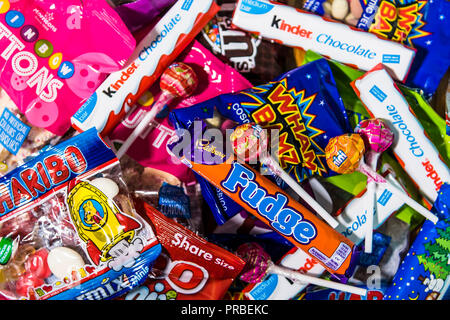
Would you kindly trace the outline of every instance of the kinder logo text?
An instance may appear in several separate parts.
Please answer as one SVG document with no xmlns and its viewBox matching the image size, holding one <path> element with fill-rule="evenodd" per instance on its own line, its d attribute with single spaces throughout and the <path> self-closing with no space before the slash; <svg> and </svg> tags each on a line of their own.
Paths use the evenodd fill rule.
<svg viewBox="0 0 450 320">
<path fill-rule="evenodd" d="M 287 236 L 291 236 L 298 242 L 305 245 L 311 242 L 317 235 L 317 231 L 315 226 L 307 220 L 304 220 L 302 215 L 298 212 L 286 205 L 288 199 L 285 195 L 278 193 L 274 195 L 268 194 L 266 189 L 254 181 L 255 175 L 253 172 L 236 162 L 232 164 L 232 168 L 225 181 L 221 182 L 222 187 L 233 193 L 238 193 L 238 196 L 249 206 L 253 208 L 262 216 L 266 218 L 274 229 L 283 235 Z"/>
<path fill-rule="evenodd" d="M 312 37 L 312 31 L 310 31 L 301 27 L 301 25 L 292 25 L 286 22 L 285 20 L 274 15 L 271 25 L 271 27 L 299 36 L 303 38 L 306 38 L 311 39 Z"/>
</svg>

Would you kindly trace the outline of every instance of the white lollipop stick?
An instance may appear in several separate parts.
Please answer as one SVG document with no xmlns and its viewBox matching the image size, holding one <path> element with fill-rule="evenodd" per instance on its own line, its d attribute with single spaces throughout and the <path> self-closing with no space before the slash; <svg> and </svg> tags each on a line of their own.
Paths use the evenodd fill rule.
<svg viewBox="0 0 450 320">
<path fill-rule="evenodd" d="M 296 271 L 281 266 L 275 265 L 271 260 L 268 263 L 267 273 L 271 273 L 280 275 L 292 280 L 307 284 L 308 283 L 337 290 L 342 291 L 353 293 L 362 296 L 366 296 L 367 292 L 367 289 L 357 287 L 336 282 L 306 275 Z"/>
<path fill-rule="evenodd" d="M 288 174 L 284 171 L 272 157 L 268 156 L 263 156 L 263 159 L 261 159 L 261 162 L 268 166 L 271 170 L 290 186 L 293 190 L 313 208 L 332 228 L 336 228 L 340 223 L 332 216 L 311 196 Z"/>
</svg>

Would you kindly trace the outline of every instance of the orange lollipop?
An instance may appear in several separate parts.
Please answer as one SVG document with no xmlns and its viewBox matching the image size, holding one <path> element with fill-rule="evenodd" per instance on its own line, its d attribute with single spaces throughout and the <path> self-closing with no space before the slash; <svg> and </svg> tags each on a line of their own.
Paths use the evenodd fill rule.
<svg viewBox="0 0 450 320">
<path fill-rule="evenodd" d="M 341 174 L 346 174 L 358 171 L 367 176 L 369 182 L 373 181 L 378 184 L 382 184 L 398 197 L 402 199 L 405 203 L 428 219 L 437 224 L 438 219 L 437 216 L 432 213 L 404 193 L 399 190 L 387 180 L 376 172 L 371 167 L 364 163 L 364 154 L 365 150 L 363 138 L 358 134 L 344 134 L 330 139 L 325 151 L 328 165 L 331 170 Z"/>
</svg>

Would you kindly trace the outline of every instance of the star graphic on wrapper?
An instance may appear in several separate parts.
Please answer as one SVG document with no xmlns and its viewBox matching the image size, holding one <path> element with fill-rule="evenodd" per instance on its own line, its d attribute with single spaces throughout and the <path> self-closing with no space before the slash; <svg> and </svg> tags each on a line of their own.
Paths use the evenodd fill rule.
<svg viewBox="0 0 450 320">
<path fill-rule="evenodd" d="M 320 106 L 324 106 L 325 103 L 324 100 L 321 100 L 319 103 Z"/>
<path fill-rule="evenodd" d="M 444 15 L 440 15 L 439 18 L 440 20 L 444 20 L 445 16 Z"/>
<path fill-rule="evenodd" d="M 429 41 L 426 41 L 426 45 L 428 46 L 431 45 L 432 41 L 431 40 L 427 40 Z"/>
<path fill-rule="evenodd" d="M 311 74 L 306 74 L 306 78 L 309 79 L 311 79 Z"/>
</svg>

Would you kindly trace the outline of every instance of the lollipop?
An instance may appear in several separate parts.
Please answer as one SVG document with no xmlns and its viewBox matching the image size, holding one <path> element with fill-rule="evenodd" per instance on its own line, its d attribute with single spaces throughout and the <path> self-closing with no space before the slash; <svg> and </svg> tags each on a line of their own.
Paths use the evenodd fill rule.
<svg viewBox="0 0 450 320">
<path fill-rule="evenodd" d="M 308 283 L 333 289 L 352 293 L 363 296 L 367 295 L 367 290 L 365 289 L 315 277 L 309 276 L 297 271 L 274 264 L 267 252 L 258 244 L 254 242 L 250 243 L 246 243 L 238 247 L 236 254 L 246 261 L 246 266 L 241 274 L 240 279 L 248 283 L 257 283 L 262 281 L 267 274 L 277 274 L 292 280 L 307 284 Z"/>
<path fill-rule="evenodd" d="M 247 123 L 237 127 L 231 135 L 230 138 L 235 153 L 239 159 L 248 162 L 254 161 L 258 159 L 265 165 L 269 167 L 271 171 L 284 181 L 303 199 L 331 226 L 335 229 L 339 223 L 312 197 L 288 174 L 282 169 L 279 165 L 267 152 L 267 137 L 264 130 L 261 127 L 254 123 Z"/>
<path fill-rule="evenodd" d="M 345 134 L 340 136 L 332 138 L 325 149 L 327 163 L 330 169 L 341 174 L 346 174 L 358 171 L 367 176 L 368 180 L 378 184 L 382 184 L 394 194 L 401 199 L 412 208 L 436 224 L 439 218 L 412 199 L 406 195 L 364 163 L 364 154 L 365 148 L 363 138 L 358 134 Z"/>
<path fill-rule="evenodd" d="M 394 139 L 394 134 L 381 119 L 368 119 L 366 120 L 362 120 L 355 129 L 355 133 L 359 133 L 369 150 L 366 153 L 366 157 L 368 164 L 372 170 L 376 171 L 377 162 L 381 153 L 387 150 L 391 146 Z M 372 253 L 373 219 L 376 210 L 375 187 L 375 183 L 371 180 L 367 182 L 367 194 L 373 197 L 372 201 L 368 201 L 365 242 L 364 249 L 366 253 Z"/>
<path fill-rule="evenodd" d="M 150 122 L 154 120 L 156 116 L 163 108 L 168 103 L 177 98 L 185 98 L 191 95 L 195 90 L 197 86 L 198 80 L 196 75 L 192 68 L 185 64 L 180 62 L 178 62 L 170 65 L 165 72 L 161 75 L 160 82 L 160 86 L 162 93 L 158 100 L 154 104 L 151 110 L 147 112 L 144 118 L 130 135 L 118 151 L 116 156 L 120 158 L 125 154 L 128 149 L 142 132 L 147 128 Z"/>
</svg>

